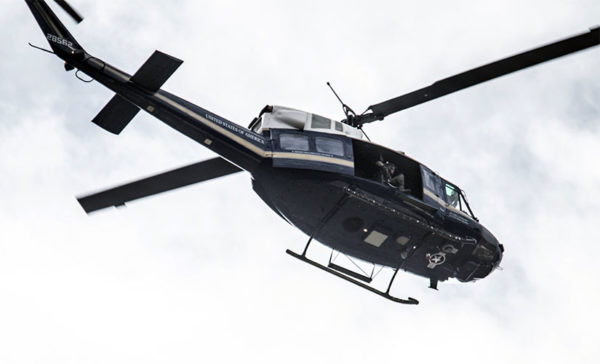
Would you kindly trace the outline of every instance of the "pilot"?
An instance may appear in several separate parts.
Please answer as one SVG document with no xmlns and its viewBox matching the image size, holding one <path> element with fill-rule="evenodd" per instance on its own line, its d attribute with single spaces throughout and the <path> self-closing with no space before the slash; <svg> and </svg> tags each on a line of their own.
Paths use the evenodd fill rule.
<svg viewBox="0 0 600 364">
<path fill-rule="evenodd" d="M 405 181 L 403 173 L 396 173 L 396 165 L 388 161 L 377 161 L 376 164 L 380 171 L 380 182 L 397 188 L 402 191 L 405 191 Z"/>
<path fill-rule="evenodd" d="M 391 178 L 392 174 L 395 170 L 395 165 L 387 161 L 382 161 L 380 160 L 376 162 L 376 166 L 378 167 L 378 176 L 379 182 L 384 184 L 388 183 Z"/>
</svg>

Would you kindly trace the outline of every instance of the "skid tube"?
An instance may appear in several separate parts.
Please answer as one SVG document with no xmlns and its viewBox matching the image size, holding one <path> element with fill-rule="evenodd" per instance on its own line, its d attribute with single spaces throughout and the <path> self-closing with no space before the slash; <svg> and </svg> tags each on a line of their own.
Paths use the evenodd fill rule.
<svg viewBox="0 0 600 364">
<path fill-rule="evenodd" d="M 394 274 L 389 284 L 386 292 L 381 291 L 370 286 L 355 279 L 349 277 L 339 272 L 314 261 L 306 257 L 306 248 L 303 254 L 298 254 L 288 249 L 285 252 L 295 258 L 312 265 L 336 276 L 354 284 L 371 292 L 397 303 L 406 304 L 416 305 L 420 302 L 412 297 L 408 297 L 408 299 L 401 299 L 390 295 L 389 292 L 394 279 L 399 269 L 394 269 Z"/>
</svg>

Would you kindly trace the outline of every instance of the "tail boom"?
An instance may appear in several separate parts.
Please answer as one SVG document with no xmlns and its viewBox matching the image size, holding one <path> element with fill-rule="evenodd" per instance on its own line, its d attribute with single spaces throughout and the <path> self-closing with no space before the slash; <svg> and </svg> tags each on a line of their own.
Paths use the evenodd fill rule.
<svg viewBox="0 0 600 364">
<path fill-rule="evenodd" d="M 161 89 L 163 84 L 181 64 L 181 60 L 163 53 L 156 51 L 133 76 L 124 72 L 100 59 L 85 52 L 52 11 L 44 0 L 25 0 L 57 56 L 67 63 L 113 91 L 117 94 L 100 112 L 92 121 L 111 133 L 119 134 L 135 116 L 140 108 L 173 128 L 210 149 L 244 170 L 252 171 L 262 159 L 270 155 L 269 148 L 264 137 L 180 98 Z"/>
</svg>

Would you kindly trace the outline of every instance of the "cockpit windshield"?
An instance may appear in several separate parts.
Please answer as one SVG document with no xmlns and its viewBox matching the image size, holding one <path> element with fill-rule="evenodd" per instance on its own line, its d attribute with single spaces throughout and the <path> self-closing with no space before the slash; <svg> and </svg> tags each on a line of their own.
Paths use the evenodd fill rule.
<svg viewBox="0 0 600 364">
<path fill-rule="evenodd" d="M 443 181 L 444 187 L 444 194 L 445 200 L 448 205 L 469 215 L 474 218 L 475 218 L 467 202 L 463 191 L 462 191 L 456 186 L 445 181 Z"/>
<path fill-rule="evenodd" d="M 448 183 L 445 183 L 445 197 L 447 204 L 448 204 L 453 207 L 459 209 L 460 207 L 460 191 L 454 186 Z"/>
<path fill-rule="evenodd" d="M 455 185 L 441 178 L 436 174 L 424 166 L 421 166 L 424 196 L 444 205 L 452 209 L 458 210 L 471 217 L 476 219 L 466 199 L 464 192 Z"/>
</svg>

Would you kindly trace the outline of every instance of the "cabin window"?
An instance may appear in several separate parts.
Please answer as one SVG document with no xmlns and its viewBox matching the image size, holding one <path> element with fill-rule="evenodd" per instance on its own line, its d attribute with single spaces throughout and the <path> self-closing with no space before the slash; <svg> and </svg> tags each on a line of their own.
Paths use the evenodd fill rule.
<svg viewBox="0 0 600 364">
<path fill-rule="evenodd" d="M 331 120 L 318 115 L 313 114 L 312 117 L 311 128 L 316 129 L 330 129 L 331 127 Z"/>
<path fill-rule="evenodd" d="M 341 132 L 343 132 L 343 126 L 341 122 L 336 121 L 335 124 L 335 130 Z"/>
<path fill-rule="evenodd" d="M 342 141 L 338 139 L 327 138 L 325 137 L 316 137 L 315 140 L 316 148 L 318 152 L 336 155 L 339 156 L 344 156 L 344 146 Z"/>
<path fill-rule="evenodd" d="M 280 134 L 280 147 L 283 149 L 288 150 L 305 151 L 309 151 L 309 141 L 308 136 L 304 135 L 296 134 Z"/>
</svg>

